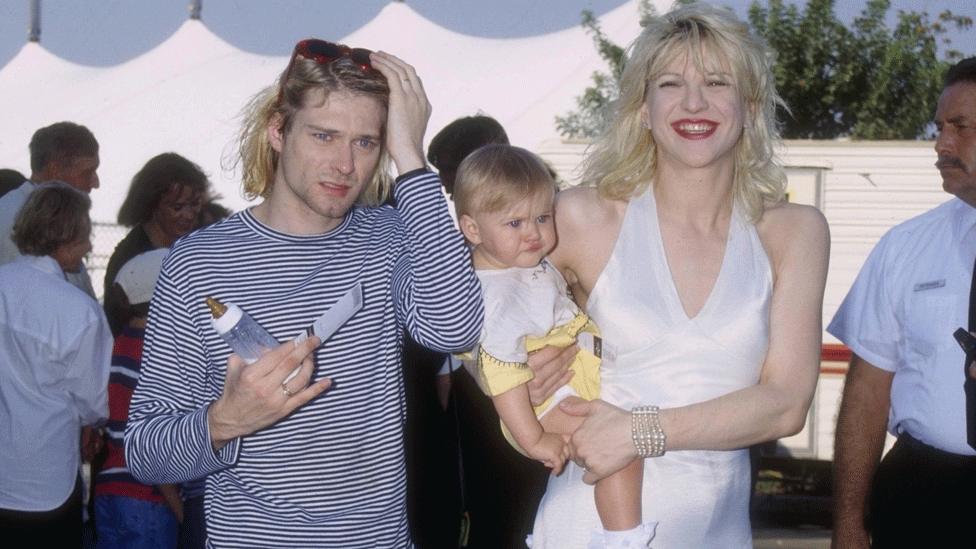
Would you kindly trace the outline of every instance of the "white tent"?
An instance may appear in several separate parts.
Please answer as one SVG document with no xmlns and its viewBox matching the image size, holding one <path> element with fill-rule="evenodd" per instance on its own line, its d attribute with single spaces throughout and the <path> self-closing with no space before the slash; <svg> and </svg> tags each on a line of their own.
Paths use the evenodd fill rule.
<svg viewBox="0 0 976 549">
<path fill-rule="evenodd" d="M 240 110 L 251 95 L 274 81 L 288 59 L 246 53 L 216 37 L 200 20 L 188 20 L 169 38 L 154 49 L 123 64 L 110 67 L 85 67 L 60 59 L 36 43 L 28 43 L 0 72 L 0 101 L 4 131 L 0 132 L 0 167 L 11 167 L 29 173 L 27 144 L 35 129 L 60 120 L 72 120 L 90 127 L 101 144 L 101 188 L 93 194 L 93 220 L 112 223 L 133 175 L 150 156 L 173 150 L 202 165 L 229 207 L 237 209 L 247 205 L 239 192 L 239 173 L 226 168 L 233 157 Z M 573 108 L 575 99 L 588 84 L 592 71 L 606 70 L 589 37 L 580 27 L 540 36 L 512 39 L 488 39 L 462 35 L 443 28 L 414 12 L 407 3 L 391 2 L 370 22 L 341 40 L 348 44 L 392 52 L 417 66 L 434 107 L 427 138 L 456 117 L 482 112 L 500 119 L 514 143 L 533 148 L 556 137 L 554 117 Z M 633 0 L 602 16 L 602 30 L 617 43 L 626 44 L 639 33 L 638 3 Z"/>
</svg>

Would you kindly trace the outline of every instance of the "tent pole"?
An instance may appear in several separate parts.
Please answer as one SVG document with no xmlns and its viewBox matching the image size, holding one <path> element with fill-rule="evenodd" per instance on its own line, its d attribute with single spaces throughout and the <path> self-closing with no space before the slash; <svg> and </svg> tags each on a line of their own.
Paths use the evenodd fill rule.
<svg viewBox="0 0 976 549">
<path fill-rule="evenodd" d="M 40 27 L 41 11 L 40 0 L 30 0 L 29 18 L 30 17 L 28 32 L 28 42 L 40 42 Z"/>
</svg>

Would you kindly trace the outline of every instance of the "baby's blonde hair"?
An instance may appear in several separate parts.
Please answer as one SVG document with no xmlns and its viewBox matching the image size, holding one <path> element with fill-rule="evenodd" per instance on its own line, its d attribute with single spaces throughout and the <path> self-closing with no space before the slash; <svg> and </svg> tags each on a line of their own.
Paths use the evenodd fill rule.
<svg viewBox="0 0 976 549">
<path fill-rule="evenodd" d="M 551 198 L 557 190 L 556 184 L 542 159 L 528 150 L 510 145 L 492 144 L 478 149 L 465 158 L 458 167 L 454 193 L 454 201 L 457 216 L 497 212 L 526 199 L 547 192 Z"/>
</svg>

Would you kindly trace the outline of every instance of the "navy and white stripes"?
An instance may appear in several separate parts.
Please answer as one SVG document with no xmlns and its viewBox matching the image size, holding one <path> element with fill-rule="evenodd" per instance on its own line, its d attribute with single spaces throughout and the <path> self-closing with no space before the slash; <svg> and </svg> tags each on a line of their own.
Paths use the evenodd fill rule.
<svg viewBox="0 0 976 549">
<path fill-rule="evenodd" d="M 409 547 L 404 499 L 405 487 L 402 440 L 404 408 L 400 356 L 401 334 L 405 326 L 417 340 L 436 350 L 455 351 L 475 345 L 483 317 L 479 288 L 461 235 L 455 230 L 435 174 L 424 172 L 400 179 L 394 192 L 398 207 L 354 208 L 339 227 L 325 235 L 298 236 L 279 233 L 261 224 L 247 211 L 180 241 L 167 259 L 152 302 L 142 375 L 132 402 L 126 440 L 127 459 L 133 474 L 148 483 L 178 482 L 207 475 L 208 536 L 215 547 Z M 317 350 L 315 378 L 330 377 L 335 383 L 327 392 L 273 426 L 230 443 L 214 456 L 206 428 L 206 407 L 221 395 L 229 349 L 211 328 L 205 295 L 241 306 L 281 342 L 295 337 L 357 281 L 363 284 L 364 307 Z"/>
</svg>

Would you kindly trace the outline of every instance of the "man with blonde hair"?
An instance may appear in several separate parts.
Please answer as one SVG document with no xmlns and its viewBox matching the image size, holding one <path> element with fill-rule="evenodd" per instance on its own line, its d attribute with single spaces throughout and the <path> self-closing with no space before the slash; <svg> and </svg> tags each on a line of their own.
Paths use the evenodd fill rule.
<svg viewBox="0 0 976 549">
<path fill-rule="evenodd" d="M 124 444 L 130 469 L 143 483 L 176 483 L 206 476 L 206 526 L 209 546 L 306 547 L 410 547 L 405 501 L 401 335 L 404 328 L 422 345 L 445 352 L 465 349 L 476 342 L 483 316 L 478 286 L 460 234 L 455 230 L 436 176 L 425 168 L 421 143 L 431 107 L 415 69 L 392 55 L 315 40 L 300 41 L 278 84 L 257 96 L 247 112 L 241 143 L 245 191 L 264 202 L 178 241 L 165 263 L 152 302 L 140 381 L 132 400 Z M 238 305 L 282 344 L 248 366 L 220 339 L 211 324 L 207 296 Z M 318 336 L 289 342 L 327 311 L 344 308 L 340 299 L 359 286 L 363 305 L 321 345 Z M 386 169 L 391 161 L 400 173 L 392 193 L 396 206 L 383 206 L 392 183 Z"/>
</svg>

